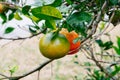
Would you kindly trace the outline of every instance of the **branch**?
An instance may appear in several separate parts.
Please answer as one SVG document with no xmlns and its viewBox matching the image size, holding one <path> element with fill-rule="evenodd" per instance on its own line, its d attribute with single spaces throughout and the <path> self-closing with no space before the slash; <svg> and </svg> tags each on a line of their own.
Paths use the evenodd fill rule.
<svg viewBox="0 0 120 80">
<path fill-rule="evenodd" d="M 7 2 L 0 2 L 0 4 L 7 5 L 5 6 L 11 9 L 16 9 L 21 8 L 21 7 L 11 3 Z"/>
<path fill-rule="evenodd" d="M 30 36 L 22 38 L 18 37 L 20 38 L 8 38 L 0 37 L 0 39 L 11 40 L 22 40 L 31 38 L 36 36 L 46 31 L 48 29 L 46 28 L 44 29 L 40 32 L 36 34 L 34 34 Z"/>
<path fill-rule="evenodd" d="M 92 37 L 93 34 L 95 34 L 98 24 L 99 23 L 101 19 L 101 15 L 102 15 L 107 5 L 107 1 L 105 1 L 102 7 L 100 12 L 98 12 L 95 22 L 94 20 L 92 26 L 92 30 L 91 33 L 88 35 L 89 36 L 80 42 L 83 43 L 91 37 Z"/>
<path fill-rule="evenodd" d="M 102 72 L 107 76 L 105 77 L 108 77 L 112 79 L 113 80 L 115 80 L 111 74 L 101 65 L 99 61 L 97 61 L 96 56 L 95 58 L 93 51 L 94 53 L 93 49 L 93 47 L 92 49 L 89 45 L 88 48 L 89 46 L 89 51 L 86 49 L 85 49 L 87 53 L 89 53 L 91 57 L 92 58 L 88 58 L 91 59 L 92 60 L 92 62 L 93 60 L 96 65 L 101 71 Z"/>
<path fill-rule="evenodd" d="M 96 39 L 99 37 L 109 28 L 110 24 L 112 21 L 114 17 L 115 13 L 115 9 L 114 8 L 114 12 L 113 12 L 107 25 L 102 32 L 95 36 L 95 40 Z M 112 29 L 113 29 L 113 28 L 112 27 Z M 107 33 L 108 33 L 108 32 L 107 31 Z"/>
<path fill-rule="evenodd" d="M 2 74 L 0 74 L 1 75 L 6 78 L 1 78 L 3 79 L 16 80 L 18 80 L 27 76 L 37 71 L 39 71 L 48 64 L 54 60 L 49 60 L 45 62 L 41 65 L 33 70 L 30 71 L 20 76 L 12 77 L 8 77 Z"/>
<path fill-rule="evenodd" d="M 98 24 L 101 19 L 101 15 L 103 14 L 104 10 L 107 5 L 107 1 L 105 1 L 100 12 L 98 12 L 95 22 L 94 20 L 92 25 L 92 29 L 91 33 L 87 36 L 89 37 L 85 38 L 82 42 L 81 40 L 81 44 L 82 44 L 87 40 L 92 37 L 93 34 L 95 34 L 97 27 Z M 42 68 L 54 60 L 49 60 L 45 62 L 41 65 L 35 69 L 28 72 L 20 76 L 13 77 L 9 77 L 2 75 L 6 78 L 3 79 L 15 80 L 18 80 L 31 74 L 42 69 Z M 23 38 L 11 39 L 13 38 L 3 38 L 1 37 L 0 39 L 15 40 L 21 40 L 29 38 L 31 38 L 40 34 L 47 29 L 44 29 L 44 30 L 40 32 L 37 34 L 33 35 L 29 37 Z M 94 56 L 93 54 L 92 56 L 93 60 L 96 64 L 101 70 L 102 71 L 103 71 L 107 74 L 108 74 L 101 65 L 100 63 L 99 65 L 99 61 L 98 63 Z"/>
<path fill-rule="evenodd" d="M 1 73 L 0 74 L 0 75 L 6 78 L 9 78 L 7 76 Z"/>
</svg>

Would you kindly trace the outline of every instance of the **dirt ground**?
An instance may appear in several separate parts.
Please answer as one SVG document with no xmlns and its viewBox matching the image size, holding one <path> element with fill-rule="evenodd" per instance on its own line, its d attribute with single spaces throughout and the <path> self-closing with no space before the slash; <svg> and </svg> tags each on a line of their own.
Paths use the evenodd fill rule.
<svg viewBox="0 0 120 80">
<path fill-rule="evenodd" d="M 38 45 L 39 41 L 39 36 L 29 39 L 16 41 L 8 41 L 0 40 L 0 46 L 1 44 L 0 51 L 0 73 L 2 73 L 6 75 L 10 75 L 9 71 L 12 66 L 18 66 L 18 70 L 13 74 L 13 76 L 22 75 L 22 74 L 27 72 L 33 69 L 34 69 L 41 64 L 47 60 L 48 59 L 44 57 L 40 54 Z M 79 63 L 87 62 L 88 60 L 82 52 L 79 52 L 77 53 L 78 57 L 76 60 L 75 55 L 68 55 L 63 58 L 56 60 L 44 67 L 40 72 L 40 80 L 74 80 L 74 77 L 79 75 L 79 80 L 84 80 L 84 79 L 80 77 L 85 76 L 86 72 L 85 67 L 79 64 L 76 64 L 75 61 L 79 61 Z M 114 42 L 116 41 L 116 36 L 120 36 L 120 25 L 117 26 L 117 27 L 113 29 L 110 33 L 111 37 Z M 22 80 L 37 80 L 37 72 L 34 73 L 26 77 L 21 79 Z M 103 39 L 106 40 L 107 40 L 106 36 L 102 36 Z M 114 26 L 109 26 L 109 29 L 106 31 L 108 31 Z"/>
</svg>

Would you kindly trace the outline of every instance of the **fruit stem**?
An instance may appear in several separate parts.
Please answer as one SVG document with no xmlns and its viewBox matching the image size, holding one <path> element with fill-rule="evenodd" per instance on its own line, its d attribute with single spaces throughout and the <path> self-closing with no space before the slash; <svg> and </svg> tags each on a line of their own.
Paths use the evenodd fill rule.
<svg viewBox="0 0 120 80">
<path fill-rule="evenodd" d="M 53 38 L 54 40 L 59 33 L 60 29 L 58 28 L 55 32 L 51 33 L 53 34 L 52 40 Z"/>
</svg>

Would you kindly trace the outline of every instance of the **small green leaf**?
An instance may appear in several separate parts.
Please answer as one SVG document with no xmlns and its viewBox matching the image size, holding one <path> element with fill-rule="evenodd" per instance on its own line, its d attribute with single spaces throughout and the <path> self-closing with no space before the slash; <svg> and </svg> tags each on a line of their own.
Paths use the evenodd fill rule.
<svg viewBox="0 0 120 80">
<path fill-rule="evenodd" d="M 114 5 L 116 5 L 118 2 L 118 0 L 110 0 L 110 2 Z"/>
<path fill-rule="evenodd" d="M 104 43 L 104 50 L 108 50 L 108 49 L 112 48 L 113 42 L 112 41 L 108 41 Z"/>
<path fill-rule="evenodd" d="M 75 64 L 79 64 L 79 62 L 78 61 L 74 61 Z"/>
<path fill-rule="evenodd" d="M 22 8 L 22 13 L 25 15 L 29 15 L 29 13 L 28 13 L 31 7 L 32 6 L 27 5 Z"/>
<path fill-rule="evenodd" d="M 14 73 L 18 70 L 18 66 L 15 66 L 13 67 L 9 70 L 12 76 L 13 74 Z"/>
<path fill-rule="evenodd" d="M 119 56 L 120 54 L 120 49 L 115 46 L 113 46 L 114 49 Z"/>
<path fill-rule="evenodd" d="M 34 16 L 30 16 L 32 20 L 36 22 L 37 24 L 41 19 Z"/>
<path fill-rule="evenodd" d="M 84 62 L 84 65 L 87 66 L 91 66 L 91 63 L 89 62 Z"/>
<path fill-rule="evenodd" d="M 67 0 L 65 1 L 69 4 L 72 4 L 74 2 L 71 0 Z"/>
<path fill-rule="evenodd" d="M 101 77 L 100 76 L 100 72 L 99 74 L 100 71 L 98 70 L 94 70 L 94 73 L 97 78 Z"/>
<path fill-rule="evenodd" d="M 3 24 L 7 21 L 7 17 L 5 13 L 1 13 L 3 14 L 0 14 L 0 18 L 1 17 L 3 21 L 2 24 Z"/>
<path fill-rule="evenodd" d="M 30 25 L 29 27 L 29 31 L 33 34 L 36 34 L 37 32 L 37 31 L 36 27 Z"/>
<path fill-rule="evenodd" d="M 12 27 L 8 27 L 6 28 L 4 33 L 7 34 L 12 32 L 15 28 Z"/>
<path fill-rule="evenodd" d="M 120 37 L 117 37 L 117 43 L 119 50 L 120 48 Z"/>
<path fill-rule="evenodd" d="M 14 18 L 17 20 L 22 20 L 22 19 L 18 13 L 17 11 L 14 15 Z"/>
<path fill-rule="evenodd" d="M 12 20 L 14 17 L 14 13 L 11 13 L 9 16 L 8 20 Z"/>
<path fill-rule="evenodd" d="M 48 5 L 50 6 L 57 7 L 61 5 L 63 0 L 56 0 L 51 4 Z"/>
<path fill-rule="evenodd" d="M 56 24 L 54 20 L 50 19 L 51 20 L 47 20 L 46 19 L 45 24 L 48 28 L 55 29 L 56 29 Z"/>
<path fill-rule="evenodd" d="M 78 55 L 75 55 L 75 58 L 78 58 Z"/>
<path fill-rule="evenodd" d="M 97 44 L 101 47 L 104 47 L 103 41 L 99 39 L 100 40 L 96 40 Z"/>
<path fill-rule="evenodd" d="M 47 20 L 49 18 L 61 19 L 62 17 L 62 16 L 59 10 L 51 6 L 44 6 L 40 7 L 34 8 L 31 10 L 32 13 L 35 17 Z"/>
<path fill-rule="evenodd" d="M 120 72 L 120 66 L 115 66 L 115 70 L 111 73 L 112 75 L 113 76 L 114 76 Z"/>
<path fill-rule="evenodd" d="M 101 29 L 99 30 L 103 30 L 105 26 L 106 22 L 101 21 L 98 25 L 98 27 Z"/>
<path fill-rule="evenodd" d="M 91 72 L 91 68 L 87 67 L 89 68 L 85 68 L 87 71 Z"/>
</svg>

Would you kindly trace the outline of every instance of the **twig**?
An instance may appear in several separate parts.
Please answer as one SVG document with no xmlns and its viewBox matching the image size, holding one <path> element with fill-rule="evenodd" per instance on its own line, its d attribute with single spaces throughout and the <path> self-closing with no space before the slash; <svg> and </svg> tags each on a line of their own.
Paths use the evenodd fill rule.
<svg viewBox="0 0 120 80">
<path fill-rule="evenodd" d="M 91 37 L 92 37 L 92 35 L 96 32 L 97 26 L 101 19 L 101 16 L 104 11 L 104 9 L 105 9 L 107 5 L 107 1 L 105 1 L 102 7 L 100 13 L 99 11 L 95 21 L 93 21 L 92 30 L 90 34 L 89 33 L 88 37 L 81 41 L 81 43 L 85 42 L 87 40 Z"/>
<path fill-rule="evenodd" d="M 48 64 L 54 60 L 49 60 L 45 62 L 41 65 L 35 69 L 30 71 L 29 72 L 24 74 L 20 76 L 12 77 L 8 77 L 4 75 L 2 76 L 6 77 L 2 79 L 6 79 L 13 80 L 18 80 L 27 76 L 37 71 L 39 71 Z M 2 75 L 2 74 L 1 73 L 1 75 Z"/>
<path fill-rule="evenodd" d="M 5 78 L 9 78 L 7 76 L 1 73 L 0 74 L 0 75 L 4 77 Z"/>
<path fill-rule="evenodd" d="M 93 51 L 93 48 L 91 48 L 91 45 L 86 46 L 88 47 L 88 48 L 83 48 L 91 56 L 91 58 L 87 58 L 93 61 L 96 65 L 101 70 L 101 72 L 103 72 L 106 75 L 106 77 L 110 77 L 112 80 L 115 80 L 113 77 L 110 73 L 108 73 L 108 71 L 99 63 L 103 61 L 98 61 L 94 55 L 94 53 L 93 53 L 94 51 Z M 88 49 L 89 48 L 89 49 Z M 105 63 L 106 63 L 106 62 Z"/>
<path fill-rule="evenodd" d="M 0 2 L 0 4 L 2 4 L 7 5 L 5 6 L 11 9 L 16 9 L 21 8 L 21 7 L 11 3 L 7 2 Z"/>
<path fill-rule="evenodd" d="M 114 65 L 120 64 L 120 60 L 118 63 L 118 61 L 114 62 L 116 61 L 112 62 L 102 61 L 96 61 L 98 62 L 107 64 L 111 64 L 110 67 Z"/>
<path fill-rule="evenodd" d="M 103 31 L 99 34 L 96 36 L 95 35 L 95 39 L 96 39 L 100 36 L 106 31 L 110 24 L 113 19 L 113 18 L 115 14 L 115 12 L 113 12 L 111 17 L 107 25 Z"/>
<path fill-rule="evenodd" d="M 38 78 L 37 76 L 38 79 L 36 80 L 40 80 L 40 69 L 38 72 Z"/>
<path fill-rule="evenodd" d="M 103 56 L 113 57 L 120 58 L 120 56 L 108 54 L 103 54 Z M 102 54 L 95 54 L 99 56 L 100 55 Z M 115 54 L 114 52 L 113 54 Z"/>
<path fill-rule="evenodd" d="M 99 68 L 102 72 L 106 74 L 106 76 L 112 78 L 110 79 L 115 80 L 112 76 L 113 75 L 109 74 L 107 70 L 105 69 L 104 68 L 96 59 L 94 55 L 92 50 L 90 50 L 91 56 L 91 58 Z"/>
<path fill-rule="evenodd" d="M 34 34 L 30 36 L 22 38 L 18 37 L 20 38 L 8 38 L 0 37 L 0 39 L 11 40 L 22 40 L 31 38 L 36 36 L 47 30 L 47 28 L 46 28 L 40 32 L 36 34 Z"/>
</svg>

